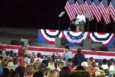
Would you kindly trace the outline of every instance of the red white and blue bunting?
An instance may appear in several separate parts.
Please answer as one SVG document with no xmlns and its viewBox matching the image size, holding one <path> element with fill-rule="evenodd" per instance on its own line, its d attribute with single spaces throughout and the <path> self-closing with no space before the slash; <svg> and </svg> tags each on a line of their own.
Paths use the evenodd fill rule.
<svg viewBox="0 0 115 77">
<path fill-rule="evenodd" d="M 75 43 L 79 43 L 77 44 L 82 43 L 82 40 L 86 39 L 88 35 L 88 32 L 79 32 L 67 31 L 63 31 L 63 33 L 68 42 Z"/>
<path fill-rule="evenodd" d="M 55 38 L 57 38 L 57 37 L 65 39 L 68 43 L 73 43 L 74 44 L 81 45 L 83 40 L 88 38 L 89 39 L 90 39 L 95 42 L 103 42 L 101 43 L 105 46 L 108 46 L 113 47 L 114 45 L 114 34 L 110 33 L 105 33 L 91 32 L 78 32 L 68 31 L 64 30 L 66 31 L 54 30 L 50 30 L 46 29 L 48 30 L 40 29 L 38 31 L 38 39 L 40 43 L 54 43 L 55 42 Z"/>
<path fill-rule="evenodd" d="M 108 45 L 111 41 L 113 37 L 113 34 L 111 33 L 102 33 L 92 32 L 94 33 L 90 33 L 90 38 L 95 42 L 102 42 L 104 46 L 105 45 Z"/>
<path fill-rule="evenodd" d="M 44 37 L 42 38 L 49 42 L 55 42 L 55 38 L 57 37 L 62 38 L 62 32 L 58 30 L 46 30 L 40 29 L 40 34 Z"/>
</svg>

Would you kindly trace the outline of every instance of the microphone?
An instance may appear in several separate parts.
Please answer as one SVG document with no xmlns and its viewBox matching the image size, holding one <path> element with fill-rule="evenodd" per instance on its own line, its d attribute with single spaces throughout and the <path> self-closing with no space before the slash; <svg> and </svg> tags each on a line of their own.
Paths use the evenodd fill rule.
<svg viewBox="0 0 115 77">
<path fill-rule="evenodd" d="M 63 10 L 58 16 L 59 18 L 63 16 L 65 13 Z"/>
</svg>

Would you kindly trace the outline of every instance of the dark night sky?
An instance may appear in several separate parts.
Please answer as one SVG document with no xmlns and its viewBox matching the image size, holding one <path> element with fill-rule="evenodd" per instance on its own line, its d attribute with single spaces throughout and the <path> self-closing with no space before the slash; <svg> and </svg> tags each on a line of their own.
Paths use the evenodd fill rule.
<svg viewBox="0 0 115 77">
<path fill-rule="evenodd" d="M 0 3 L 1 8 L 0 17 L 0 24 L 3 26 L 7 26 L 12 27 L 10 26 L 14 27 L 12 26 L 19 27 L 26 27 L 41 28 L 45 26 L 47 28 L 51 28 L 49 27 L 55 28 L 58 24 L 58 16 L 60 12 L 64 10 L 64 6 L 66 2 L 66 0 L 44 0 L 46 1 L 42 0 L 2 0 Z M 63 21 L 68 20 L 67 16 L 66 14 L 63 18 Z M 64 23 L 66 22 L 62 22 L 62 24 Z"/>
<path fill-rule="evenodd" d="M 35 28 L 40 28 L 57 29 L 63 29 L 63 30 L 68 28 L 70 26 L 70 22 L 66 13 L 61 19 L 61 23 L 59 24 L 61 24 L 59 27 L 58 19 L 59 21 L 58 16 L 60 13 L 60 12 L 64 10 L 64 6 L 67 0 L 0 0 L 0 26 L 7 27 L 18 27 Z M 90 23 L 90 31 L 96 31 L 96 27 L 94 26 L 95 22 L 93 21 L 91 22 Z M 103 28 L 103 24 L 102 23 L 98 23 L 99 26 L 97 27 L 97 31 L 103 31 L 102 28 Z M 107 32 L 112 32 L 112 26 L 107 26 L 106 29 Z M 72 26 L 73 29 L 76 27 Z M 108 29 L 109 28 L 111 29 Z"/>
</svg>

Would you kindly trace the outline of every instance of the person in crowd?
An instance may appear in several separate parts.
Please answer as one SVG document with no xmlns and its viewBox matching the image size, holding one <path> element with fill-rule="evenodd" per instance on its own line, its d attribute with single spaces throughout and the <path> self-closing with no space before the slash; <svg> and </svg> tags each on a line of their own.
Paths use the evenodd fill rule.
<svg viewBox="0 0 115 77">
<path fill-rule="evenodd" d="M 70 50 L 69 46 L 65 46 L 64 49 L 62 57 L 63 60 L 67 62 L 67 61 L 70 57 L 71 60 L 73 58 L 73 54 Z"/>
<path fill-rule="evenodd" d="M 108 65 L 107 64 L 108 61 L 105 59 L 103 59 L 102 63 L 103 63 L 101 67 L 105 70 L 106 69 L 108 69 Z"/>
<path fill-rule="evenodd" d="M 93 77 L 95 75 L 96 71 L 100 70 L 99 69 L 99 68 L 94 61 L 93 63 L 92 61 L 92 68 L 90 73 Z"/>
<path fill-rule="evenodd" d="M 6 51 L 6 54 L 7 58 L 10 57 L 10 52 L 8 51 Z"/>
<path fill-rule="evenodd" d="M 62 68 L 60 72 L 59 77 L 70 77 L 70 71 L 69 67 L 66 66 Z"/>
<path fill-rule="evenodd" d="M 33 65 L 35 62 L 34 58 L 31 58 L 30 61 L 30 65 Z"/>
<path fill-rule="evenodd" d="M 111 62 L 109 66 L 108 64 L 109 70 L 111 75 L 115 74 L 115 60 L 113 59 L 108 60 Z"/>
<path fill-rule="evenodd" d="M 28 46 L 21 46 L 18 51 L 18 56 L 20 57 L 24 57 L 24 56 L 27 52 Z"/>
<path fill-rule="evenodd" d="M 56 58 L 57 61 L 62 61 L 61 54 L 57 53 L 56 52 L 57 56 L 57 60 Z"/>
<path fill-rule="evenodd" d="M 26 64 L 21 56 L 19 59 L 18 66 L 24 66 L 25 68 Z"/>
<path fill-rule="evenodd" d="M 33 59 L 35 59 L 35 63 L 37 61 L 39 61 L 40 63 L 44 60 L 40 57 L 42 56 L 41 53 L 37 53 L 37 57 Z"/>
<path fill-rule="evenodd" d="M 6 49 L 3 49 L 2 52 L 2 57 L 5 58 L 7 57 L 6 53 Z"/>
<path fill-rule="evenodd" d="M 14 57 L 14 54 L 12 50 L 8 52 L 10 52 L 10 57 Z"/>
<path fill-rule="evenodd" d="M 92 64 L 94 61 L 93 57 L 90 57 L 88 62 L 88 66 L 92 66 Z"/>
<path fill-rule="evenodd" d="M 14 66 L 13 61 L 14 60 L 10 59 L 7 64 L 8 69 L 11 70 L 13 66 Z"/>
<path fill-rule="evenodd" d="M 25 67 L 25 72 L 24 77 L 33 77 L 34 72 L 34 68 L 33 65 L 27 65 L 26 69 Z"/>
<path fill-rule="evenodd" d="M 79 77 L 90 77 L 90 75 L 88 71 L 87 69 L 86 71 L 86 68 L 82 66 L 78 66 L 74 69 L 76 70 L 74 71 L 76 75 L 74 76 Z"/>
<path fill-rule="evenodd" d="M 18 66 L 15 71 L 18 73 L 19 73 L 19 75 L 20 77 L 24 77 L 25 69 L 25 67 L 23 66 Z"/>
<path fill-rule="evenodd" d="M 18 66 L 18 58 L 13 58 L 13 66 L 10 68 L 13 69 L 15 72 L 15 70 Z"/>
<path fill-rule="evenodd" d="M 55 61 L 57 56 L 56 55 L 54 52 L 51 57 L 52 57 L 53 61 Z"/>
<path fill-rule="evenodd" d="M 54 66 L 55 70 L 60 71 L 60 69 L 58 65 L 59 63 L 59 61 L 55 61 L 54 64 Z"/>
<path fill-rule="evenodd" d="M 36 58 L 35 52 L 32 52 L 32 58 Z"/>
<path fill-rule="evenodd" d="M 67 65 L 63 62 L 59 62 L 58 67 L 59 67 L 59 71 L 60 70 Z"/>
<path fill-rule="evenodd" d="M 24 61 L 27 65 L 30 64 L 30 57 L 26 54 L 25 53 Z"/>
<path fill-rule="evenodd" d="M 47 74 L 47 77 L 59 77 L 59 72 L 55 70 L 49 70 Z"/>
<path fill-rule="evenodd" d="M 38 68 L 38 72 L 39 71 L 43 72 L 44 76 L 45 77 L 46 77 L 47 69 L 47 68 L 46 64 L 42 63 L 41 63 Z"/>
<path fill-rule="evenodd" d="M 35 72 L 33 76 L 34 77 L 44 77 L 44 76 L 43 72 L 39 71 L 37 72 Z"/>
<path fill-rule="evenodd" d="M 103 63 L 102 61 L 104 60 L 100 59 L 98 61 L 98 66 L 101 67 Z"/>
<path fill-rule="evenodd" d="M 48 67 L 48 60 L 43 60 L 42 63 L 45 64 L 46 67 Z"/>
<path fill-rule="evenodd" d="M 75 23 L 76 27 L 76 31 L 79 32 L 80 31 L 84 31 L 84 24 L 86 23 L 86 19 L 81 9 L 79 13 L 77 16 Z"/>
<path fill-rule="evenodd" d="M 3 72 L 3 68 L 0 64 L 0 77 L 2 76 Z"/>
<path fill-rule="evenodd" d="M 9 76 L 7 77 L 20 77 L 19 73 L 13 70 L 10 70 Z"/>
<path fill-rule="evenodd" d="M 74 65 L 81 65 L 82 62 L 85 61 L 85 57 L 84 56 L 81 52 L 81 49 L 79 48 L 78 47 L 77 52 L 74 56 L 73 61 Z"/>
<path fill-rule="evenodd" d="M 1 77 L 8 77 L 10 72 L 8 68 L 4 67 L 3 69 L 3 73 Z"/>
<path fill-rule="evenodd" d="M 69 58 L 66 65 L 69 67 L 70 67 L 74 64 L 73 63 L 71 58 Z"/>
</svg>

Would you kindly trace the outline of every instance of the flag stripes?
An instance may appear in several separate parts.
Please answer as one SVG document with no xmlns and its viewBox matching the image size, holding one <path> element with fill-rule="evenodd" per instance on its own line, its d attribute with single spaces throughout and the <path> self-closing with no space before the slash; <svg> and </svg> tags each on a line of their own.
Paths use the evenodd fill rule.
<svg viewBox="0 0 115 77">
<path fill-rule="evenodd" d="M 66 12 L 68 16 L 71 21 L 74 20 L 79 13 L 80 10 L 84 11 L 83 12 L 83 14 L 89 13 L 90 14 L 92 19 L 94 19 L 94 16 L 97 21 L 98 22 L 99 22 L 103 19 L 105 23 L 105 24 L 109 24 L 111 21 L 110 16 L 115 23 L 115 9 L 114 4 L 111 4 L 115 2 L 115 0 L 112 0 L 109 4 L 109 5 L 103 0 L 99 3 L 99 0 L 93 0 L 93 3 L 91 0 L 89 1 L 90 0 L 85 0 L 85 3 L 84 0 L 75 0 L 77 1 L 73 0 L 67 0 L 67 1 L 64 8 L 65 8 Z"/>
</svg>

